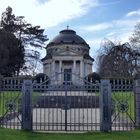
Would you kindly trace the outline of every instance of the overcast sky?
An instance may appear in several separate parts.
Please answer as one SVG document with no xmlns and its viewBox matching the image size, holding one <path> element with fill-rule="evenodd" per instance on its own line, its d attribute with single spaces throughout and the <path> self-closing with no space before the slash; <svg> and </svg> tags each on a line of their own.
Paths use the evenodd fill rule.
<svg viewBox="0 0 140 140">
<path fill-rule="evenodd" d="M 24 15 L 26 20 L 34 25 L 39 25 L 45 29 L 45 34 L 47 34 L 50 40 L 60 32 L 58 31 L 65 29 L 69 24 L 69 28 L 75 30 L 77 34 L 84 38 L 91 48 L 90 54 L 94 59 L 94 55 L 96 55 L 96 52 L 100 46 L 100 42 L 105 38 L 111 39 L 112 41 L 117 40 L 124 42 L 128 41 L 128 39 L 131 35 L 135 24 L 140 21 L 140 0 L 0 0 L 0 13 L 5 10 L 6 6 L 11 6 L 13 9 L 13 13 L 17 16 Z"/>
</svg>

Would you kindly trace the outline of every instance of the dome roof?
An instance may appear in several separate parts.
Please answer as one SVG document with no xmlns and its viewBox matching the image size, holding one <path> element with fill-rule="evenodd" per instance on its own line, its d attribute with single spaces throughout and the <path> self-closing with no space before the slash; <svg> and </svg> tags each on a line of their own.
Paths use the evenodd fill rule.
<svg viewBox="0 0 140 140">
<path fill-rule="evenodd" d="M 72 44 L 70 43 L 75 44 L 83 44 L 87 45 L 86 41 L 81 37 L 79 35 L 78 36 L 74 30 L 66 29 L 61 31 L 60 31 L 58 35 L 53 39 L 50 41 L 48 45 L 54 44 L 67 43 Z"/>
</svg>

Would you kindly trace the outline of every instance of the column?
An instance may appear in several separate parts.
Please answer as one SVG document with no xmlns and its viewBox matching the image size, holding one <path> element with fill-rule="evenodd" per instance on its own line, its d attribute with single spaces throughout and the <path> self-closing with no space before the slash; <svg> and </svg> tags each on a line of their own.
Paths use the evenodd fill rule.
<svg viewBox="0 0 140 140">
<path fill-rule="evenodd" d="M 51 79 L 52 73 L 51 61 L 49 64 L 49 75 L 48 75 Z"/>
<path fill-rule="evenodd" d="M 62 61 L 60 59 L 59 64 L 59 80 L 61 83 L 62 79 Z"/>
<path fill-rule="evenodd" d="M 53 60 L 51 66 L 52 64 L 51 73 L 51 78 L 52 76 L 51 81 L 53 83 L 54 83 L 56 79 L 55 76 L 55 60 Z"/>
<path fill-rule="evenodd" d="M 55 74 L 55 60 L 53 60 L 52 63 L 52 76 L 56 75 Z"/>
<path fill-rule="evenodd" d="M 84 75 L 83 74 L 83 61 L 81 59 L 80 64 L 80 76 L 82 79 Z"/>
<path fill-rule="evenodd" d="M 73 63 L 73 67 L 72 74 L 73 72 L 72 77 L 72 82 L 74 83 L 76 79 L 76 60 L 74 60 Z"/>
<path fill-rule="evenodd" d="M 75 75 L 76 71 L 76 61 L 74 59 L 73 64 L 73 72 Z"/>
</svg>

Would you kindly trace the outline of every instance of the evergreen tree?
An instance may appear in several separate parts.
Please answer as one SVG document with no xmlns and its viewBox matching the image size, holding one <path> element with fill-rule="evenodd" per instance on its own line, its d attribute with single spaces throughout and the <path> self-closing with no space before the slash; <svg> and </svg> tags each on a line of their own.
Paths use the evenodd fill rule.
<svg viewBox="0 0 140 140">
<path fill-rule="evenodd" d="M 34 64 L 38 64 L 36 63 L 40 62 L 40 56 L 39 49 L 44 48 L 46 45 L 46 41 L 48 40 L 46 35 L 44 35 L 44 29 L 41 29 L 40 26 L 33 26 L 25 21 L 23 16 L 19 16 L 17 17 L 13 14 L 12 13 L 12 8 L 8 6 L 5 11 L 5 12 L 2 13 L 1 20 L 1 28 L 6 31 L 14 34 L 21 42 L 21 46 L 24 46 L 25 52 L 24 61 L 25 59 L 25 64 L 21 71 L 28 73 L 28 71 L 35 71 L 37 65 L 32 65 L 34 60 Z"/>
<path fill-rule="evenodd" d="M 0 32 L 0 75 L 7 76 L 13 76 L 18 75 L 20 70 L 23 66 L 24 62 L 24 48 L 25 47 L 21 46 L 21 43 L 19 39 L 18 39 L 11 33 L 1 29 Z"/>
</svg>

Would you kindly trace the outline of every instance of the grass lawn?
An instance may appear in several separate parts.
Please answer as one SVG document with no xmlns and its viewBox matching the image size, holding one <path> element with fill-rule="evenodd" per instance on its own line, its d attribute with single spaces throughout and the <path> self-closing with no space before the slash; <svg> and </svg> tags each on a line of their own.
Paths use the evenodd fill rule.
<svg viewBox="0 0 140 140">
<path fill-rule="evenodd" d="M 15 109 L 14 111 L 16 112 L 19 108 L 20 103 L 21 105 L 21 99 L 22 93 L 19 91 L 3 91 L 5 92 L 1 92 L 0 95 L 0 116 L 5 114 L 7 111 L 7 109 L 6 104 L 11 101 L 13 103 L 14 103 L 16 111 Z M 32 95 L 32 102 L 33 104 L 37 101 L 39 94 L 38 92 L 33 92 Z"/>
<path fill-rule="evenodd" d="M 131 91 L 116 91 L 111 93 L 111 97 L 113 100 L 115 104 L 114 107 L 116 108 L 114 108 L 116 113 L 118 113 L 118 111 L 120 115 L 121 113 L 122 116 L 127 114 L 124 113 L 119 112 L 119 111 L 118 108 L 118 104 L 122 102 L 129 104 L 128 105 L 127 113 L 128 113 L 132 120 L 134 120 L 135 116 L 134 115 L 134 93 Z M 100 96 L 100 93 L 98 92 L 96 92 L 96 96 Z M 112 103 L 113 105 L 113 102 Z"/>
<path fill-rule="evenodd" d="M 21 93 L 17 91 L 12 92 L 14 91 L 3 91 L 5 92 L 1 92 L 0 95 L 0 115 L 2 115 L 6 113 L 7 111 L 7 107 L 8 103 L 12 102 L 12 104 L 13 102 L 16 108 L 17 109 L 18 109 L 18 105 L 19 103 L 18 102 L 21 96 Z"/>
<path fill-rule="evenodd" d="M 57 134 L 49 133 L 51 134 L 43 133 L 37 133 L 21 131 L 6 129 L 0 128 L 0 140 L 140 140 L 140 130 L 131 131 L 127 132 L 113 132 L 109 133 L 95 132 L 91 133 L 75 134 L 60 134 L 62 133 Z"/>
<path fill-rule="evenodd" d="M 117 106 L 120 101 L 120 103 L 123 102 L 128 104 L 127 114 L 128 113 L 133 120 L 134 120 L 134 96 L 133 92 L 112 92 L 111 96 L 112 94 L 112 98 L 115 102 L 115 108 L 116 112 L 119 112 L 118 107 L 119 106 Z M 121 115 L 121 112 L 120 113 Z M 122 114 L 123 116 L 123 113 Z"/>
</svg>

